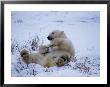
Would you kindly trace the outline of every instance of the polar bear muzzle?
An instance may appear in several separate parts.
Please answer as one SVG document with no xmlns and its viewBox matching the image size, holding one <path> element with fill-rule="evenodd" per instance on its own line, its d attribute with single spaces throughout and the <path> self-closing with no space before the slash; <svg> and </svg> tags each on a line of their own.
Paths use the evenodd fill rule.
<svg viewBox="0 0 110 87">
<path fill-rule="evenodd" d="M 47 38 L 48 40 L 52 40 L 54 39 L 50 36 L 48 36 Z"/>
</svg>

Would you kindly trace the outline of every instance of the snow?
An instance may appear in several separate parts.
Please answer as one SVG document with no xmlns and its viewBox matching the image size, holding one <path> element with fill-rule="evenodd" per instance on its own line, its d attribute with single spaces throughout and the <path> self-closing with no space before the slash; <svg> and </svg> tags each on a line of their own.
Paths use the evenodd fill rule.
<svg viewBox="0 0 110 87">
<path fill-rule="evenodd" d="M 11 14 L 11 52 L 12 52 L 11 56 L 12 60 L 11 67 L 11 75 L 14 77 L 61 77 L 95 77 L 100 76 L 100 13 L 97 11 L 81 11 L 83 12 L 77 11 L 30 11 L 29 12 L 23 11 L 12 11 Z M 56 67 L 56 66 L 48 68 L 49 69 L 44 68 L 38 64 L 31 64 L 27 65 L 24 63 L 22 61 L 19 53 L 22 48 L 26 48 L 27 49 L 31 52 L 35 52 L 37 51 L 36 48 L 32 48 L 32 47 L 30 44 L 36 39 L 38 43 L 37 44 L 38 46 L 42 44 L 45 45 L 49 44 L 49 42 L 46 37 L 47 37 L 50 32 L 54 30 L 62 30 L 66 33 L 67 37 L 71 40 L 75 48 L 76 55 L 76 61 L 72 61 L 66 65 L 62 67 Z"/>
</svg>

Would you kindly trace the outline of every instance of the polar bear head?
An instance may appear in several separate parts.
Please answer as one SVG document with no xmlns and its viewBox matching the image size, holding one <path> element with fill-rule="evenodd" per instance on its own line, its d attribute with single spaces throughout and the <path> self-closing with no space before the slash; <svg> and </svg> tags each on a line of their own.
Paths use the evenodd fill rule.
<svg viewBox="0 0 110 87">
<path fill-rule="evenodd" d="M 52 40 L 56 38 L 66 38 L 66 36 L 64 32 L 65 31 L 55 30 L 53 31 L 49 34 L 47 38 L 48 40 Z"/>
</svg>

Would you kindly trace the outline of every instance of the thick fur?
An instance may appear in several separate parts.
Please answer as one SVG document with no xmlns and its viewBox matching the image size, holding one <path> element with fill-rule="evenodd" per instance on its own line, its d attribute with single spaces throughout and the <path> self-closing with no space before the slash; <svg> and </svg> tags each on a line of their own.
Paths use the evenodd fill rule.
<svg viewBox="0 0 110 87">
<path fill-rule="evenodd" d="M 40 45 L 39 48 L 39 53 L 43 55 L 44 53 L 44 55 L 48 53 L 49 51 L 49 47 L 45 45 Z"/>
<path fill-rule="evenodd" d="M 72 43 L 67 37 L 64 32 L 65 31 L 54 30 L 56 31 L 54 31 L 48 35 L 50 36 L 46 37 L 49 38 L 47 39 L 51 41 L 50 42 L 49 46 L 52 47 L 53 52 L 54 51 L 59 51 L 60 50 L 61 51 L 65 51 L 69 53 L 70 53 L 72 59 L 75 55 L 75 50 Z"/>
<path fill-rule="evenodd" d="M 44 55 L 43 55 L 40 53 L 32 53 L 28 54 L 30 53 L 25 49 L 23 49 L 20 53 L 22 59 L 24 63 L 28 64 L 31 63 L 39 63 L 39 61 L 43 59 Z"/>
<path fill-rule="evenodd" d="M 58 51 L 56 50 L 65 51 L 69 53 L 70 53 L 71 57 L 74 57 L 75 55 L 75 51 L 73 46 L 70 40 L 62 38 L 56 38 L 51 42 L 53 49 L 54 50 Z"/>
<path fill-rule="evenodd" d="M 39 46 L 39 52 L 37 53 L 32 53 L 28 54 L 30 53 L 25 49 L 23 49 L 20 53 L 21 56 L 24 63 L 25 62 L 26 64 L 33 63 L 39 63 L 42 59 L 43 61 L 43 57 L 44 58 L 46 53 L 48 52 L 49 48 L 47 46 L 43 45 L 44 46 Z"/>
<path fill-rule="evenodd" d="M 25 49 L 23 49 L 20 53 L 21 56 L 24 63 L 29 64 L 30 63 L 34 63 L 42 65 L 44 67 L 46 67 L 59 66 L 59 67 L 65 65 L 63 64 L 67 64 L 65 63 L 69 61 L 67 60 L 66 59 L 70 57 L 69 53 L 61 51 L 54 51 L 50 53 L 47 52 L 49 51 L 47 46 L 40 46 L 39 49 L 39 53 L 32 53 L 28 54 L 30 53 Z"/>
<path fill-rule="evenodd" d="M 55 30 L 49 34 L 47 38 L 49 38 L 47 39 L 51 41 L 54 40 L 56 38 L 67 38 L 67 37 L 64 33 L 64 31 Z"/>
<path fill-rule="evenodd" d="M 63 66 L 69 62 L 70 62 L 70 58 L 71 56 L 68 52 L 64 51 L 60 51 L 56 50 L 58 51 L 53 51 L 47 54 L 45 58 L 47 59 L 51 59 L 55 62 L 56 66 L 61 67 L 59 66 Z"/>
</svg>

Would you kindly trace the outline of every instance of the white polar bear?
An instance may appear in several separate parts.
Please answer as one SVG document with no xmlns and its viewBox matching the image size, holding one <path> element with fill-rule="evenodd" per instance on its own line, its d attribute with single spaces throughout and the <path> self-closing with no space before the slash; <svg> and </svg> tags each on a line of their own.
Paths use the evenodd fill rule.
<svg viewBox="0 0 110 87">
<path fill-rule="evenodd" d="M 52 32 L 48 35 L 47 39 L 51 41 L 50 42 L 49 46 L 52 47 L 53 52 L 54 51 L 60 51 L 58 50 L 62 51 L 65 51 L 69 53 L 70 53 L 72 59 L 75 55 L 75 49 L 71 41 L 69 40 L 64 32 L 65 31 L 56 30 Z"/>
</svg>

